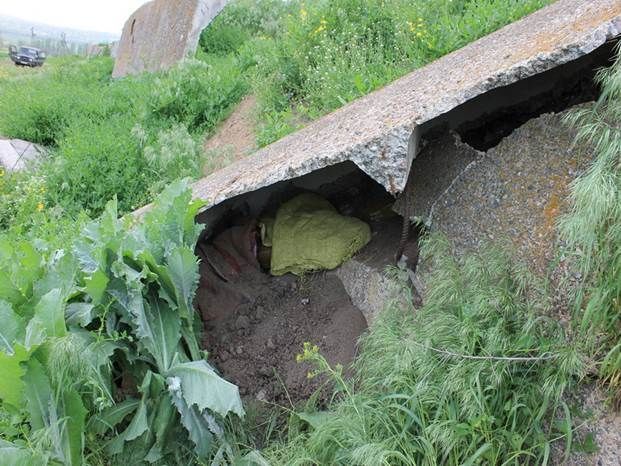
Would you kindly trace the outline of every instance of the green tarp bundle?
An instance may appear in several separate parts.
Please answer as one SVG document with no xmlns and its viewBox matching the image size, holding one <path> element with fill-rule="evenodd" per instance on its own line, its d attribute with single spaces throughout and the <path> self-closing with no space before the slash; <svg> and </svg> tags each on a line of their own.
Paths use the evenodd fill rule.
<svg viewBox="0 0 621 466">
<path fill-rule="evenodd" d="M 284 204 L 278 209 L 274 223 L 271 238 L 272 245 L 271 270 L 272 275 L 282 275 L 289 272 L 299 275 L 313 271 L 335 268 L 350 258 L 361 248 L 369 242 L 371 235 L 369 226 L 357 218 L 341 216 L 328 201 L 317 195 L 306 193 L 297 196 Z"/>
</svg>

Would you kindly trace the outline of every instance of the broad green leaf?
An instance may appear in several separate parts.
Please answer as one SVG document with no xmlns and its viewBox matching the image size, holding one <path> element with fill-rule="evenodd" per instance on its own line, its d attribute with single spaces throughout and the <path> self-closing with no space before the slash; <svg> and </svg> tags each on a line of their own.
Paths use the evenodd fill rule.
<svg viewBox="0 0 621 466">
<path fill-rule="evenodd" d="M 60 337 L 66 335 L 65 315 L 64 311 L 65 305 L 65 300 L 60 289 L 53 289 L 42 297 L 35 307 L 33 320 L 41 325 L 48 337 Z"/>
<path fill-rule="evenodd" d="M 43 466 L 48 464 L 48 460 L 39 454 L 18 445 L 0 439 L 0 452 L 1 464 L 4 466 Z"/>
<path fill-rule="evenodd" d="M 0 351 L 10 354 L 13 352 L 13 344 L 19 336 L 23 336 L 25 326 L 22 318 L 15 313 L 11 305 L 6 301 L 0 300 Z"/>
<path fill-rule="evenodd" d="M 152 371 L 147 371 L 139 389 L 142 395 L 137 407 L 136 411 L 128 427 L 111 441 L 109 443 L 106 450 L 111 454 L 119 454 L 123 449 L 125 442 L 136 439 L 149 430 L 147 405 L 151 391 L 151 384 L 153 377 Z"/>
<path fill-rule="evenodd" d="M 193 301 L 199 278 L 197 259 L 192 250 L 185 246 L 181 246 L 172 250 L 168 258 L 168 269 L 174 285 L 176 292 L 177 303 L 179 307 L 179 311 L 190 324 L 193 319 Z"/>
<path fill-rule="evenodd" d="M 178 377 L 180 384 L 181 395 L 188 406 L 196 405 L 200 411 L 208 409 L 219 414 L 224 417 L 231 411 L 240 416 L 245 415 L 237 386 L 219 377 L 205 361 L 201 360 L 177 364 L 165 375 L 169 378 Z"/>
<path fill-rule="evenodd" d="M 134 324 L 136 325 L 136 333 L 142 343 L 154 358 L 158 367 L 161 372 L 166 372 L 169 368 L 178 349 L 178 345 L 180 338 L 180 318 L 171 308 L 161 301 L 160 300 L 144 301 L 144 306 L 140 309 L 133 309 Z"/>
<path fill-rule="evenodd" d="M 0 299 L 5 299 L 10 302 L 15 306 L 19 306 L 25 302 L 32 293 L 33 284 L 40 275 L 41 271 L 41 256 L 30 243 L 25 241 L 17 244 L 12 244 L 7 241 L 0 241 Z"/>
<path fill-rule="evenodd" d="M 73 465 L 81 465 L 83 461 L 84 432 L 85 422 L 87 411 L 83 404 L 82 400 L 78 393 L 74 390 L 69 390 L 63 394 L 60 414 L 64 419 L 62 434 L 62 444 L 65 458 L 69 460 L 68 464 Z"/>
<path fill-rule="evenodd" d="M 313 429 L 318 429 L 328 421 L 330 420 L 332 416 L 330 412 L 326 411 L 320 411 L 312 413 L 299 412 L 295 413 L 297 417 L 309 424 Z"/>
<path fill-rule="evenodd" d="M 52 259 L 45 265 L 45 271 L 40 279 L 37 280 L 33 288 L 33 297 L 35 301 L 54 289 L 60 289 L 62 295 L 69 296 L 76 288 L 75 280 L 77 271 L 77 264 L 73 256 L 61 250 L 54 252 Z"/>
<path fill-rule="evenodd" d="M 189 406 L 182 397 L 179 390 L 175 390 L 169 388 L 173 402 L 181 417 L 181 421 L 195 447 L 195 451 L 199 457 L 206 458 L 209 454 L 213 446 L 214 439 L 213 438 L 212 429 L 219 429 L 212 416 L 207 411 L 200 412 L 196 405 Z"/>
<path fill-rule="evenodd" d="M 154 442 L 145 459 L 147 462 L 154 462 L 158 461 L 163 457 L 163 453 L 166 447 L 166 438 L 175 420 L 175 410 L 170 396 L 165 390 L 159 393 L 160 398 L 157 408 L 150 422 L 150 428 L 155 437 Z"/>
<path fill-rule="evenodd" d="M 12 273 L 8 270 L 4 269 L 0 269 L 0 298 L 16 304 L 20 304 L 25 300 L 17 287 L 12 281 L 11 277 Z"/>
<path fill-rule="evenodd" d="M 68 325 L 85 327 L 92 322 L 94 315 L 93 311 L 94 309 L 94 304 L 88 303 L 77 302 L 68 304 L 65 312 L 66 316 L 66 322 Z"/>
<path fill-rule="evenodd" d="M 105 273 L 100 270 L 96 270 L 93 274 L 85 279 L 85 290 L 87 294 L 91 296 L 92 302 L 96 305 L 102 303 L 109 280 Z"/>
<path fill-rule="evenodd" d="M 53 402 L 52 390 L 48 376 L 46 375 L 42 365 L 36 358 L 31 358 L 27 364 L 27 370 L 23 378 L 25 386 L 24 390 L 26 399 L 26 405 L 30 415 L 30 423 L 33 430 L 41 429 L 50 425 L 50 406 Z"/>
<path fill-rule="evenodd" d="M 87 431 L 91 431 L 101 436 L 113 428 L 122 421 L 130 414 L 136 411 L 140 403 L 140 400 L 134 399 L 127 399 L 122 402 L 108 408 L 90 418 L 87 427 Z"/>
<path fill-rule="evenodd" d="M 29 360 L 32 350 L 28 350 L 20 344 L 13 345 L 13 354 L 10 355 L 0 351 L 0 398 L 3 402 L 17 409 L 22 406 L 24 398 L 24 383 L 22 379 L 27 370 L 21 364 Z"/>
</svg>

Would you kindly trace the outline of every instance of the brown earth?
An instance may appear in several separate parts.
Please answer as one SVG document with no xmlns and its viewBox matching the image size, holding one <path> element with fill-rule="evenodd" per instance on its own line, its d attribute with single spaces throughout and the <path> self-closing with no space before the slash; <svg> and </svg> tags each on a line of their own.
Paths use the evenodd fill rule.
<svg viewBox="0 0 621 466">
<path fill-rule="evenodd" d="M 308 380 L 307 373 L 315 368 L 306 363 L 296 363 L 296 355 L 302 352 L 303 344 L 309 342 L 318 346 L 321 353 L 331 365 L 341 364 L 347 368 L 355 357 L 357 340 L 366 328 L 366 322 L 360 311 L 354 306 L 338 278 L 332 272 L 299 278 L 290 275 L 279 277 L 262 277 L 263 286 L 257 287 L 259 291 L 256 296 L 229 315 L 220 315 L 208 321 L 206 338 L 216 366 L 226 379 L 238 385 L 243 396 L 281 404 L 294 404 L 311 396 L 325 381 L 325 377 L 318 377 Z"/>
<path fill-rule="evenodd" d="M 233 161 L 238 160 L 248 155 L 257 149 L 256 141 L 255 124 L 254 118 L 257 106 L 257 101 L 254 95 L 245 96 L 229 117 L 220 124 L 213 135 L 206 140 L 204 145 L 204 149 L 207 154 L 214 152 L 218 152 L 226 154 Z"/>
</svg>

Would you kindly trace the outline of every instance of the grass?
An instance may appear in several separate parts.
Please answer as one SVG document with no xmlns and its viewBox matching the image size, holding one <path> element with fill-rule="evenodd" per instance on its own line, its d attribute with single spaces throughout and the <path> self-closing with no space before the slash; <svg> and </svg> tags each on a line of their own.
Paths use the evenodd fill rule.
<svg viewBox="0 0 621 466">
<path fill-rule="evenodd" d="M 181 177 L 202 175 L 203 156 L 199 140 L 218 123 L 245 92 L 245 83 L 238 68 L 223 60 L 213 60 L 209 63 L 189 61 L 167 72 L 115 80 L 111 79 L 112 60 L 107 58 L 60 60 L 44 72 L 3 79 L 0 88 L 0 134 L 31 141 L 50 148 L 50 156 L 28 174 L 16 175 L 22 184 L 31 175 L 33 184 L 42 185 L 41 203 L 46 211 L 62 211 L 64 216 L 75 217 L 84 212 L 90 216 L 100 215 L 109 199 L 116 195 L 122 214 L 131 211 L 150 201 L 166 184 Z M 31 203 L 21 202 L 19 193 L 7 189 L 2 192 L 4 207 L 0 206 L 1 224 L 22 230 L 23 223 L 17 220 L 33 212 Z M 12 187 L 15 182 L 6 182 L 3 186 Z M 175 150 L 174 162 L 169 156 Z"/>
<path fill-rule="evenodd" d="M 597 364 L 596 369 L 611 388 L 613 397 L 619 402 L 621 398 L 621 220 L 621 174 L 619 170 L 621 159 L 621 54 L 614 66 L 600 73 L 598 78 L 603 91 L 595 108 L 574 112 L 567 121 L 578 128 L 578 139 L 593 145 L 596 155 L 595 161 L 586 173 L 577 180 L 572 187 L 573 210 L 562 220 L 561 231 L 573 251 L 577 251 L 574 259 L 585 277 L 586 285 L 578 290 L 576 298 L 576 329 L 585 339 L 586 350 Z"/>
<path fill-rule="evenodd" d="M 543 286 L 506 252 L 490 249 L 461 261 L 454 260 L 446 241 L 440 238 L 428 238 L 422 252 L 434 261 L 426 304 L 417 312 L 395 306 L 386 310 L 363 341 L 354 379 L 346 382 L 339 375 L 339 369 L 332 370 L 314 347 L 307 346 L 300 359 L 315 362 L 319 372 L 327 371 L 337 380 L 335 398 L 328 410 L 293 414 L 287 441 L 270 445 L 266 453 L 273 464 L 380 465 L 545 464 L 549 457 L 553 441 L 562 439 L 570 447 L 571 417 L 562 397 L 565 390 L 582 372 L 582 362 L 576 351 L 567 345 L 563 330 L 555 320 L 547 317 L 548 303 Z"/>
<path fill-rule="evenodd" d="M 323 0 L 315 2 L 292 1 L 285 4 L 272 0 L 258 1 L 238 0 L 227 7 L 201 37 L 202 49 L 209 54 L 237 53 L 243 61 L 253 65 L 250 73 L 254 91 L 259 98 L 260 108 L 258 140 L 261 145 L 268 144 L 299 127 L 299 122 L 314 119 L 380 87 L 416 68 L 422 66 L 547 4 L 551 0 L 487 0 L 483 1 L 423 0 L 415 2 L 404 0 Z M 277 18 L 265 13 L 274 9 L 274 4 L 279 4 Z"/>
</svg>

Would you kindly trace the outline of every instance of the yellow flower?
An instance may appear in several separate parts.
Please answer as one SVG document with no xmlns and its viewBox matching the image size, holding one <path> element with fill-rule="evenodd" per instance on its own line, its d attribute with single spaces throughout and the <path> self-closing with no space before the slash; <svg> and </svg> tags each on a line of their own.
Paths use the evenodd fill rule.
<svg viewBox="0 0 621 466">
<path fill-rule="evenodd" d="M 300 11 L 300 16 L 302 19 L 306 19 L 308 14 L 308 13 L 306 9 L 302 8 Z"/>
<path fill-rule="evenodd" d="M 36 207 L 37 211 L 41 212 L 44 208 L 44 204 L 41 202 L 39 202 Z"/>
</svg>

